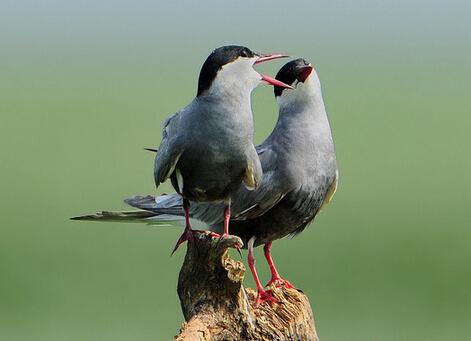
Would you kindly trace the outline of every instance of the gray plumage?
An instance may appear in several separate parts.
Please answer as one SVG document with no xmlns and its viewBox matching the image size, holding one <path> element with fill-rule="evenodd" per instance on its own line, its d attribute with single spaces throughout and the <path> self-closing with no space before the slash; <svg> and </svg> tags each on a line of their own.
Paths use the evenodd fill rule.
<svg viewBox="0 0 471 341">
<path fill-rule="evenodd" d="M 264 82 L 282 88 L 290 88 L 290 86 L 270 77 L 260 74 L 253 69 L 254 64 L 290 56 L 283 54 L 270 54 L 260 55 L 243 46 L 223 46 L 213 51 L 204 62 L 199 76 L 197 96 L 187 107 L 167 119 L 164 124 L 161 144 L 156 153 L 154 165 L 154 179 L 157 187 L 170 178 L 173 186 L 183 199 L 179 204 L 184 210 L 186 219 L 185 231 L 178 241 L 175 250 L 184 241 L 193 239 L 189 219 L 190 202 L 203 203 L 224 203 L 223 217 L 224 223 L 224 235 L 228 233 L 231 198 L 243 183 L 247 189 L 252 190 L 258 188 L 262 179 L 262 170 L 260 160 L 253 144 L 253 121 L 250 95 L 254 88 Z M 71 218 L 77 220 L 95 219 L 110 220 L 140 220 L 153 218 L 141 213 L 104 212 L 100 214 Z"/>
<path fill-rule="evenodd" d="M 337 186 L 338 172 L 333 140 L 321 92 L 320 82 L 314 69 L 303 82 L 299 80 L 302 68 L 308 69 L 306 63 L 302 58 L 288 63 L 279 71 L 276 78 L 293 86 L 295 90 L 283 90 L 275 86 L 279 108 L 279 117 L 274 129 L 268 138 L 256 148 L 263 170 L 263 177 L 257 190 L 249 191 L 242 186 L 232 197 L 230 232 L 241 237 L 246 245 L 251 238 L 255 237 L 255 246 L 267 243 L 286 236 L 300 233 L 313 219 L 334 194 Z M 183 215 L 181 199 L 176 195 L 167 195 L 155 198 L 151 196 L 127 199 L 125 203 L 138 208 L 154 212 L 156 216 L 150 219 L 157 222 L 160 214 Z M 215 204 L 191 205 L 190 214 L 192 218 L 207 223 L 213 231 L 220 233 L 222 228 L 221 205 Z"/>
<path fill-rule="evenodd" d="M 275 95 L 279 108 L 279 116 L 275 127 L 270 135 L 256 150 L 263 169 L 263 175 L 259 187 L 251 192 L 242 185 L 232 197 L 231 218 L 229 224 L 230 233 L 241 237 L 248 250 L 248 263 L 254 277 L 258 292 L 255 305 L 257 306 L 264 301 L 277 301 L 272 295 L 271 290 L 264 290 L 256 273 L 253 247 L 264 244 L 264 253 L 272 274 L 269 285 L 293 287 L 289 282 L 281 278 L 273 263 L 270 250 L 272 242 L 283 237 L 300 233 L 315 217 L 330 200 L 336 191 L 338 180 L 338 171 L 333 141 L 317 75 L 310 64 L 301 58 L 285 64 L 275 78 L 290 85 L 296 90 L 291 91 L 275 86 Z M 79 219 L 128 220 L 134 217 L 139 221 L 145 221 L 151 224 L 163 224 L 182 219 L 184 202 L 178 194 L 171 195 L 136 197 L 124 201 L 130 205 L 139 208 L 144 211 L 115 213 L 106 212 L 93 216 L 79 217 Z M 220 233 L 224 230 L 224 224 L 220 213 L 225 204 L 210 203 L 193 205 L 186 214 L 195 220 L 207 224 L 212 231 Z"/>
<path fill-rule="evenodd" d="M 197 97 L 185 108 L 165 121 L 161 144 L 157 152 L 154 165 L 154 177 L 156 186 L 170 178 L 173 186 L 183 199 L 182 204 L 186 221 L 185 230 L 177 242 L 173 252 L 185 241 L 193 242 L 194 238 L 189 219 L 190 201 L 196 203 L 212 203 L 223 202 L 225 206 L 223 211 L 224 231 L 221 236 L 227 235 L 229 231 L 231 197 L 244 182 L 246 188 L 252 190 L 258 188 L 262 177 L 261 164 L 253 144 L 253 122 L 250 97 L 252 90 L 264 81 L 274 85 L 285 87 L 289 86 L 269 77 L 257 73 L 252 67 L 257 63 L 287 56 L 282 54 L 259 55 L 242 46 L 224 46 L 213 51 L 203 64 L 199 77 Z"/>
<path fill-rule="evenodd" d="M 223 202 L 228 203 L 243 181 L 248 188 L 257 188 L 262 178 L 262 169 L 253 142 L 253 121 L 250 96 L 252 90 L 262 82 L 262 77 L 253 68 L 253 64 L 260 57 L 246 48 L 234 46 L 228 46 L 217 49 L 208 57 L 201 70 L 197 97 L 185 108 L 165 121 L 161 144 L 156 155 L 154 169 L 156 186 L 170 178 L 176 191 L 191 202 Z"/>
</svg>

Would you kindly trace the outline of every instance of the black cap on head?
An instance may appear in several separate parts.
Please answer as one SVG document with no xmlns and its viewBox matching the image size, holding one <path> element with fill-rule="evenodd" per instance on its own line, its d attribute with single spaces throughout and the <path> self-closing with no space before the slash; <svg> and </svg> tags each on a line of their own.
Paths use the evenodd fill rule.
<svg viewBox="0 0 471 341">
<path fill-rule="evenodd" d="M 310 65 L 305 59 L 299 58 L 300 59 L 293 60 L 285 64 L 278 72 L 275 78 L 280 81 L 289 85 L 292 85 L 296 80 L 299 82 L 304 82 L 309 75 L 313 69 L 305 68 Z M 278 86 L 274 86 L 274 91 L 275 97 L 280 96 L 285 88 Z M 307 70 L 310 72 L 305 72 Z"/>
<path fill-rule="evenodd" d="M 205 90 L 209 89 L 212 83 L 215 78 L 218 71 L 225 65 L 232 62 L 240 57 L 247 58 L 252 58 L 258 55 L 246 47 L 240 46 L 224 46 L 214 50 L 208 57 L 204 63 L 200 72 L 198 86 L 197 96 L 201 95 Z"/>
</svg>

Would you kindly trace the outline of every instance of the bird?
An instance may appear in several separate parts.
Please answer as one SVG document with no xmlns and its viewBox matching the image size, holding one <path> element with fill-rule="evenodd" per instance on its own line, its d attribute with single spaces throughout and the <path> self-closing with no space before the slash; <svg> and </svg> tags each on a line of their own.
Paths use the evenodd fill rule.
<svg viewBox="0 0 471 341">
<path fill-rule="evenodd" d="M 257 189 L 250 191 L 242 186 L 232 198 L 232 207 L 230 225 L 231 234 L 239 236 L 248 250 L 248 263 L 256 283 L 257 291 L 256 306 L 267 301 L 275 301 L 271 289 L 264 289 L 257 275 L 253 253 L 253 248 L 264 244 L 264 254 L 271 271 L 271 279 L 267 286 L 284 286 L 294 288 L 291 283 L 281 278 L 273 262 L 271 255 L 271 247 L 273 242 L 284 237 L 297 235 L 305 229 L 332 198 L 337 189 L 339 175 L 333 138 L 321 90 L 320 80 L 312 65 L 304 59 L 298 58 L 287 63 L 279 70 L 275 79 L 291 86 L 295 90 L 289 90 L 280 86 L 274 86 L 274 93 L 279 109 L 278 120 L 271 134 L 256 148 L 263 170 L 263 177 Z M 78 217 L 87 220 L 110 220 L 145 221 L 151 224 L 164 224 L 181 219 L 182 211 L 182 199 L 176 194 L 157 196 L 138 196 L 125 200 L 126 203 L 141 210 L 126 212 L 103 212 L 93 215 Z M 195 221 L 204 222 L 212 232 L 220 233 L 224 226 L 219 215 L 221 204 L 210 203 L 193 205 L 187 214 Z"/>
<path fill-rule="evenodd" d="M 199 203 L 223 202 L 225 206 L 223 212 L 225 230 L 221 237 L 228 235 L 231 197 L 235 194 L 242 183 L 250 190 L 258 188 L 262 178 L 262 168 L 253 143 L 253 117 L 251 107 L 251 91 L 264 82 L 273 85 L 284 87 L 288 86 L 270 77 L 262 75 L 253 69 L 254 65 L 273 59 L 288 57 L 284 54 L 258 54 L 243 46 L 230 45 L 217 48 L 208 56 L 201 69 L 198 82 L 197 94 L 194 100 L 182 110 L 171 116 L 165 121 L 160 145 L 157 151 L 154 164 L 154 178 L 156 187 L 169 179 L 177 193 L 182 196 L 186 222 L 185 230 L 177 242 L 174 251 L 186 240 L 194 241 L 189 218 L 190 202 Z"/>
</svg>

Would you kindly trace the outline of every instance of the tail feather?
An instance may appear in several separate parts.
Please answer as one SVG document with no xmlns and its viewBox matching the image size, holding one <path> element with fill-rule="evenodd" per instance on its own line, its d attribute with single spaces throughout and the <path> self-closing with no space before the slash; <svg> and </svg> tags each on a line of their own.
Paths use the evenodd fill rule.
<svg viewBox="0 0 471 341">
<path fill-rule="evenodd" d="M 136 196 L 125 200 L 125 203 L 139 209 L 132 211 L 104 211 L 93 214 L 78 216 L 70 218 L 72 220 L 110 222 L 123 222 L 144 223 L 155 226 L 177 226 L 181 227 L 185 226 L 185 220 L 181 195 L 176 194 L 164 195 L 156 197 L 150 195 L 144 196 Z M 205 230 L 209 229 L 213 230 L 204 219 L 198 219 L 190 216 L 190 220 L 192 228 L 200 230 Z M 217 228 L 214 232 L 221 233 Z"/>
<path fill-rule="evenodd" d="M 129 221 L 142 222 L 148 220 L 148 219 L 156 216 L 156 214 L 148 211 L 139 211 L 104 211 L 93 214 L 88 215 L 78 216 L 70 218 L 72 220 L 84 220 L 88 221 L 92 220 L 107 221 Z"/>
<path fill-rule="evenodd" d="M 144 211 L 104 211 L 93 214 L 73 217 L 70 220 L 85 221 L 114 222 L 142 223 L 146 223 L 148 225 L 163 227 L 167 226 L 178 227 L 185 227 L 185 221 L 184 217 L 180 215 L 162 214 L 142 210 Z M 199 221 L 192 219 L 192 226 L 196 226 L 199 230 L 204 230 L 208 228 L 207 225 Z"/>
<path fill-rule="evenodd" d="M 183 202 L 181 196 L 177 194 L 172 194 L 170 195 L 164 195 L 156 197 L 151 195 L 143 196 L 137 196 L 124 200 L 126 204 L 127 204 L 133 207 L 148 211 L 155 213 L 172 215 L 179 216 L 184 216 L 183 206 Z"/>
</svg>

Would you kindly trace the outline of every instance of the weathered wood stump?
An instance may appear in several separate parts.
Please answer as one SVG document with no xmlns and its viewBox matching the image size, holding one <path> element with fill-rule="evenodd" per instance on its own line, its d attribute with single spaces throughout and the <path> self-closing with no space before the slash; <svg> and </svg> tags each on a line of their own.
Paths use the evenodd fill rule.
<svg viewBox="0 0 471 341">
<path fill-rule="evenodd" d="M 318 340 L 312 312 L 307 296 L 300 291 L 283 287 L 279 288 L 272 288 L 274 297 L 278 299 L 281 303 L 266 302 L 255 308 L 256 291 L 243 288 L 242 283 L 245 272 L 245 268 L 242 262 L 229 259 L 228 249 L 237 245 L 242 247 L 242 240 L 236 236 L 229 236 L 223 239 L 211 236 L 209 232 L 204 233 L 195 233 L 195 244 L 188 244 L 186 256 L 179 275 L 178 292 L 185 321 L 176 340 L 200 340 L 204 341 L 215 340 Z"/>
</svg>

